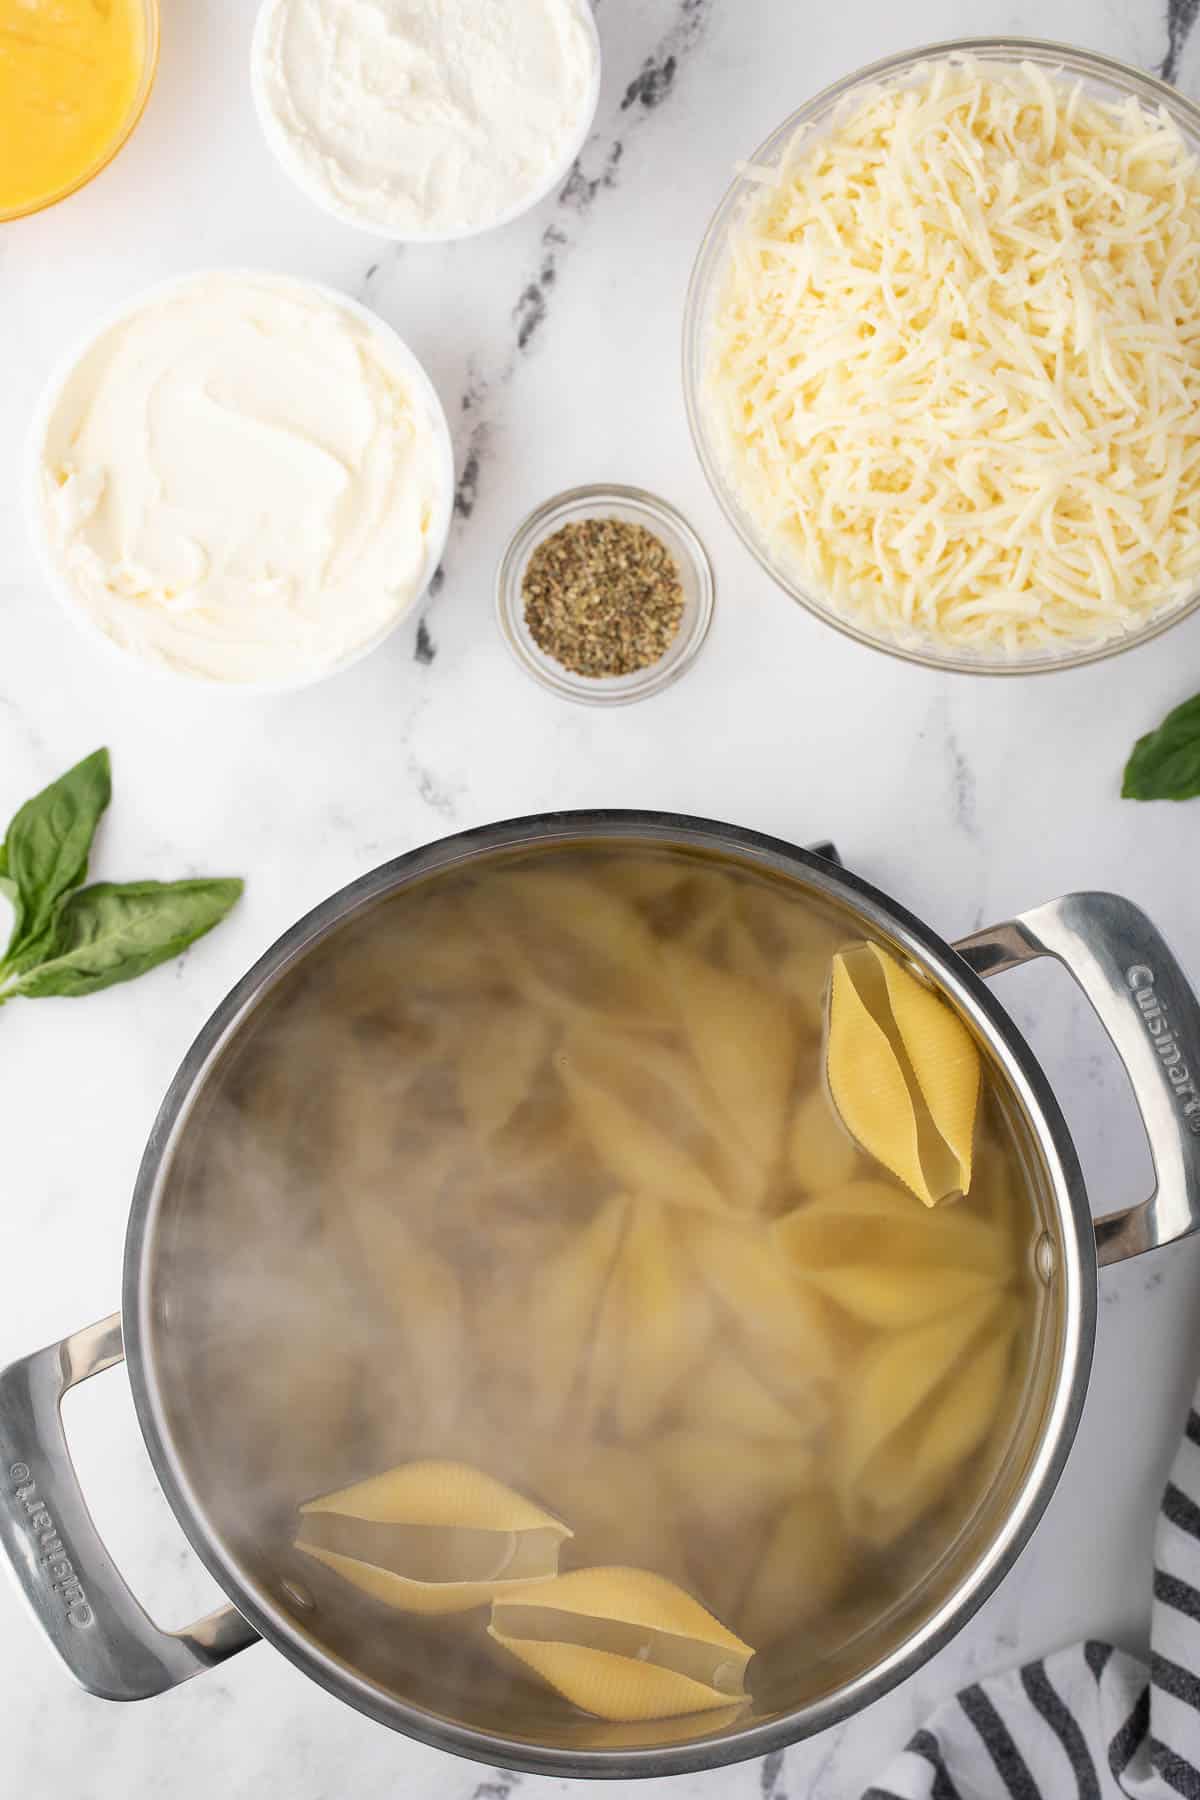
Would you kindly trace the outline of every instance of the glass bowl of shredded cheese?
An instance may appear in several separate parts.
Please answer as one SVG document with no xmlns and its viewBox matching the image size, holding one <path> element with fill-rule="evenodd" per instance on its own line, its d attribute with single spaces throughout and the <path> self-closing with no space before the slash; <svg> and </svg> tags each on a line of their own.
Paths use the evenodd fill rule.
<svg viewBox="0 0 1200 1800">
<path fill-rule="evenodd" d="M 794 599 L 850 637 L 918 663 L 965 672 L 1025 674 L 1076 666 L 1145 642 L 1200 604 L 1200 107 L 1161 81 L 1104 57 L 1057 44 L 1001 38 L 941 44 L 875 64 L 828 89 L 790 116 L 742 167 L 709 226 L 692 275 L 684 326 L 684 389 L 694 442 L 717 499 L 760 564 Z"/>
</svg>

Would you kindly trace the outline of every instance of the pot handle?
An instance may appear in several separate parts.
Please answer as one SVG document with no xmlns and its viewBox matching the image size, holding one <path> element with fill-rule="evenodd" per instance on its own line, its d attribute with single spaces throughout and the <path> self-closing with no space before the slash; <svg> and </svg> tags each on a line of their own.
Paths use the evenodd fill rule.
<svg viewBox="0 0 1200 1800">
<path fill-rule="evenodd" d="M 1099 1263 L 1117 1262 L 1183 1237 L 1200 1226 L 1200 1005 L 1188 979 L 1157 929 L 1138 907 L 1117 895 L 1088 891 L 1059 898 L 1007 922 L 974 933 L 954 946 L 976 972 L 986 978 L 1040 956 L 1055 957 L 1073 976 L 1103 1023 L 1126 1069 L 1149 1141 L 1156 1178 L 1154 1192 L 1143 1202 L 1095 1221 Z"/>
<path fill-rule="evenodd" d="M 113 1700 L 143 1699 L 172 1688 L 256 1641 L 258 1635 L 233 1606 L 225 1606 L 177 1634 L 157 1628 L 125 1583 L 99 1537 L 75 1475 L 61 1419 L 61 1400 L 70 1387 L 124 1360 L 119 1313 L 101 1321 L 10 1365 L 0 1373 L 0 1542 L 32 1611 L 71 1673 L 90 1693 Z"/>
</svg>

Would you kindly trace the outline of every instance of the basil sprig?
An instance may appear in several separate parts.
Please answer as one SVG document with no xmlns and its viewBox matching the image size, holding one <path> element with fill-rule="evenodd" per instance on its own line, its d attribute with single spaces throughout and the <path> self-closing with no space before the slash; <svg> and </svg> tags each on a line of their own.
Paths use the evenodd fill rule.
<svg viewBox="0 0 1200 1800">
<path fill-rule="evenodd" d="M 13 906 L 14 922 L 7 950 L 0 962 L 0 1004 L 11 997 L 81 996 L 136 977 L 180 953 L 222 920 L 243 892 L 241 880 L 221 878 L 84 885 L 94 834 L 112 795 L 109 752 L 101 748 L 27 802 L 12 819 L 0 851 L 0 892 Z"/>
<path fill-rule="evenodd" d="M 1200 694 L 1171 710 L 1157 728 L 1137 741 L 1125 768 L 1122 789 L 1123 797 L 1141 800 L 1184 800 L 1200 796 Z"/>
</svg>

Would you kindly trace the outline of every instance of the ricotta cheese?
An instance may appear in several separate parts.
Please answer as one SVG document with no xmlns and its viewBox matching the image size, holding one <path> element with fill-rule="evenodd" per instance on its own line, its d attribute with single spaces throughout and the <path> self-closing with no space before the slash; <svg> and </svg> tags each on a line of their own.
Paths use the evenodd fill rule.
<svg viewBox="0 0 1200 1800">
<path fill-rule="evenodd" d="M 352 223 L 396 237 L 437 239 L 462 236 L 502 222 L 540 198 L 567 169 L 590 126 L 599 87 L 599 45 L 587 0 L 263 0 L 252 53 L 252 79 L 258 111 L 269 142 L 286 169 L 320 204 Z"/>
<path fill-rule="evenodd" d="M 447 430 L 433 391 L 397 339 L 330 293 L 281 278 L 221 272 L 194 276 L 146 299 L 98 336 L 47 402 L 35 437 L 36 525 L 62 587 L 107 638 L 140 658 L 217 682 L 292 685 L 329 671 L 370 647 L 413 604 L 433 571 L 449 514 L 452 469 Z"/>
</svg>

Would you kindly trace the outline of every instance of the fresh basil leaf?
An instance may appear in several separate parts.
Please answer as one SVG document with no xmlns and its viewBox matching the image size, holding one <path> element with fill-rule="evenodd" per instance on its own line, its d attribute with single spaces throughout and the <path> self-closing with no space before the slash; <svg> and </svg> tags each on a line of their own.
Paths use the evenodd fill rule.
<svg viewBox="0 0 1200 1800">
<path fill-rule="evenodd" d="M 10 823 L 5 844 L 5 875 L 15 891 L 17 921 L 7 960 L 15 962 L 15 953 L 46 932 L 59 899 L 86 879 L 89 853 L 97 826 L 111 796 L 111 771 L 108 751 L 100 748 L 24 804 Z"/>
<path fill-rule="evenodd" d="M 1141 800 L 1183 800 L 1200 796 L 1200 694 L 1169 712 L 1157 729 L 1139 739 L 1130 756 L 1124 772 L 1121 796 Z"/>
<path fill-rule="evenodd" d="M 0 843 L 0 895 L 12 904 L 15 911 L 16 901 L 16 886 L 9 876 L 8 868 L 7 843 Z"/>
<path fill-rule="evenodd" d="M 58 910 L 42 961 L 21 976 L 12 992 L 28 997 L 81 996 L 137 977 L 181 952 L 222 920 L 243 892 L 243 882 L 235 879 L 198 879 L 173 882 L 98 883 L 70 894 Z"/>
</svg>

